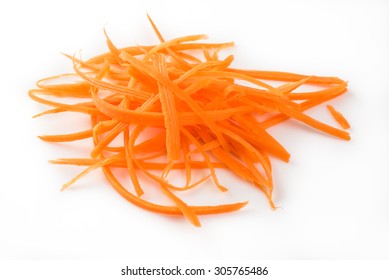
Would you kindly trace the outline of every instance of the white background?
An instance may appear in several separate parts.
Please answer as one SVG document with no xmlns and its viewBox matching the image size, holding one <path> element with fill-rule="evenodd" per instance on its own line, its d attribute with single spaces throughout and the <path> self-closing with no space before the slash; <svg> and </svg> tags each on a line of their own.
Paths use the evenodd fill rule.
<svg viewBox="0 0 389 280">
<path fill-rule="evenodd" d="M 0 259 L 153 259 L 157 260 L 290 259 L 389 259 L 389 132 L 389 1 L 352 1 L 109 1 L 41 1 L 8 1 L 0 4 L 1 52 L 1 111 Z M 236 46 L 228 51 L 235 54 L 237 67 L 287 71 L 307 74 L 338 76 L 349 82 L 349 92 L 331 103 L 345 114 L 351 124 L 352 141 L 348 142 L 324 135 L 291 120 L 270 130 L 293 156 L 288 164 L 274 160 L 275 202 L 280 207 L 276 212 L 270 209 L 262 193 L 232 176 L 223 175 L 223 180 L 233 187 L 227 199 L 231 201 L 250 200 L 250 204 L 239 212 L 223 215 L 201 217 L 202 228 L 195 228 L 183 219 L 156 215 L 135 207 L 123 199 L 111 188 L 98 171 L 82 180 L 69 190 L 60 193 L 61 185 L 79 172 L 80 168 L 49 165 L 47 160 L 61 157 L 81 156 L 87 153 L 85 147 L 44 143 L 35 136 L 40 134 L 72 131 L 60 115 L 35 119 L 30 117 L 44 109 L 27 98 L 27 92 L 39 78 L 70 71 L 71 65 L 59 52 L 72 54 L 82 49 L 82 56 L 87 57 L 105 51 L 103 31 L 105 26 L 116 45 L 158 43 L 146 19 L 146 11 L 150 14 L 166 38 L 207 32 L 212 42 L 234 41 Z M 308 111 L 312 115 L 333 124 L 324 107 Z M 75 117 L 74 129 L 82 128 Z"/>
</svg>

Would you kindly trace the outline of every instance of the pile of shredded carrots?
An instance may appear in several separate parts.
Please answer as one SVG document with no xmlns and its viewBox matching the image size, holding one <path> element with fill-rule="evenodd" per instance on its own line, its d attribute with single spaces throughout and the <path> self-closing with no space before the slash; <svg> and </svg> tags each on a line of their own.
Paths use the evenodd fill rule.
<svg viewBox="0 0 389 280">
<path fill-rule="evenodd" d="M 236 69 L 231 66 L 234 58 L 231 54 L 223 59 L 219 58 L 219 51 L 233 45 L 233 43 L 204 43 L 205 35 L 194 35 L 165 40 L 149 16 L 150 23 L 160 42 L 158 45 L 117 48 L 105 33 L 109 52 L 96 56 L 85 61 L 73 56 L 67 56 L 73 63 L 74 73 L 45 78 L 37 82 L 37 88 L 29 91 L 29 95 L 34 101 L 53 107 L 35 116 L 66 112 L 75 112 L 90 115 L 91 125 L 89 129 L 69 134 L 39 136 L 43 141 L 56 142 L 76 141 L 89 138 L 93 143 L 89 158 L 63 158 L 50 161 L 54 163 L 87 166 L 82 172 L 64 185 L 63 190 L 93 170 L 101 168 L 112 187 L 127 200 L 140 207 L 158 213 L 185 216 L 194 226 L 200 226 L 198 215 L 229 212 L 241 209 L 248 202 L 208 206 L 190 206 L 179 197 L 179 193 L 196 187 L 210 179 L 221 192 L 229 190 L 219 182 L 216 169 L 227 169 L 263 192 L 267 198 L 271 207 L 275 208 L 272 198 L 273 184 L 270 155 L 288 163 L 290 155 L 282 145 L 267 132 L 268 128 L 291 118 L 330 135 L 346 140 L 350 139 L 347 120 L 333 106 L 327 105 L 329 111 L 342 129 L 326 124 L 307 115 L 305 111 L 341 95 L 347 91 L 347 83 L 336 77 L 312 76 L 281 72 Z M 149 179 L 171 201 L 171 205 L 160 205 L 143 199 L 144 189 L 139 179 L 139 174 Z M 173 185 L 167 176 L 173 170 L 182 170 L 186 183 L 182 186 Z M 114 174 L 113 168 L 125 168 L 132 182 L 131 186 L 124 186 Z M 196 169 L 209 170 L 209 175 L 194 181 L 192 172 Z M 73 104 L 57 102 L 52 98 L 79 98 L 84 100 Z M 301 85 L 311 85 L 321 87 L 314 91 L 296 91 Z M 68 76 L 76 79 L 70 82 L 62 82 Z"/>
</svg>

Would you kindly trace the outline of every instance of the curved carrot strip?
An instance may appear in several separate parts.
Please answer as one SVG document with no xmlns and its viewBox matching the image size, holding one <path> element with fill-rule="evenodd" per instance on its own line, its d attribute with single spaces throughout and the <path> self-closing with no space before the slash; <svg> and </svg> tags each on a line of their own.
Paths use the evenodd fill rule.
<svg viewBox="0 0 389 280">
<path fill-rule="evenodd" d="M 182 215 L 182 212 L 176 207 L 160 205 L 155 204 L 144 200 L 132 194 L 125 189 L 114 176 L 111 171 L 109 167 L 102 167 L 103 171 L 106 177 L 116 191 L 123 197 L 135 205 L 142 208 L 150 211 L 159 213 L 163 214 L 176 215 Z M 228 204 L 212 206 L 190 206 L 195 214 L 200 215 L 218 214 L 236 211 L 247 205 L 248 202 L 239 202 L 241 203 Z"/>
<path fill-rule="evenodd" d="M 42 135 L 38 136 L 40 139 L 48 142 L 67 142 L 79 140 L 88 138 L 92 137 L 93 133 L 92 129 L 87 129 L 89 130 L 86 130 L 74 133 L 57 135 Z"/>
</svg>

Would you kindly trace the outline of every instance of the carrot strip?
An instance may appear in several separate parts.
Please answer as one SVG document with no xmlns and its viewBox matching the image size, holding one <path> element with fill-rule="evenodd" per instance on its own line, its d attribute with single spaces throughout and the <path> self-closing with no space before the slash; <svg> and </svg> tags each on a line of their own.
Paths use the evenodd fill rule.
<svg viewBox="0 0 389 280">
<path fill-rule="evenodd" d="M 250 76 L 254 78 L 261 79 L 269 80 L 288 81 L 293 82 L 298 81 L 302 79 L 310 77 L 309 83 L 316 84 L 344 84 L 344 81 L 336 77 L 330 77 L 310 76 L 297 74 L 293 73 L 274 71 L 247 70 L 231 68 L 227 70 L 234 73 L 238 73 Z"/>
<path fill-rule="evenodd" d="M 183 57 L 184 56 L 183 53 L 178 54 L 169 47 L 166 48 L 166 49 L 168 53 L 182 68 L 187 70 L 191 68 L 190 67 Z M 163 37 L 151 18 L 147 13 L 147 15 L 148 19 L 152 27 L 158 38 L 161 43 L 165 42 L 164 38 Z M 144 59 L 144 61 L 148 59 L 147 54 Z"/>
<path fill-rule="evenodd" d="M 167 88 L 163 85 L 159 83 L 159 97 L 162 107 L 162 112 L 163 112 L 166 131 L 166 145 L 167 151 L 168 161 L 171 162 L 180 158 L 181 153 L 180 138 L 180 134 L 178 116 L 173 93 Z M 156 55 L 155 60 L 158 67 L 159 72 L 163 75 L 167 77 L 166 66 L 166 62 L 164 56 L 160 55 Z"/>
<path fill-rule="evenodd" d="M 102 167 L 103 171 L 105 175 L 109 181 L 116 191 L 126 199 L 137 206 L 153 212 L 164 214 L 175 215 L 182 215 L 182 212 L 176 207 L 160 205 L 154 204 L 139 198 L 135 196 L 126 190 L 113 175 L 109 167 Z M 213 206 L 190 206 L 197 215 L 204 215 L 224 213 L 229 212 L 236 211 L 247 205 L 247 202 L 242 202 L 240 203 L 228 204 Z"/>
<path fill-rule="evenodd" d="M 346 89 L 343 84 L 332 88 L 328 89 L 325 94 L 321 95 L 318 96 L 305 101 L 300 104 L 299 105 L 301 111 L 304 111 L 336 97 L 339 96 L 345 92 L 346 92 Z M 280 123 L 290 118 L 290 117 L 283 114 L 277 114 L 277 115 L 268 119 L 260 124 L 261 127 L 265 129 Z M 325 90 L 321 91 L 324 92 Z"/>
<path fill-rule="evenodd" d="M 89 130 L 86 130 L 74 133 L 58 135 L 45 135 L 37 136 L 42 140 L 50 142 L 67 142 L 79 140 L 88 138 L 92 137 L 93 134 L 92 129 L 87 129 Z"/>
<path fill-rule="evenodd" d="M 285 106 L 281 107 L 277 108 L 281 111 L 280 112 L 292 117 L 295 119 L 305 123 L 315 128 L 324 132 L 343 139 L 345 140 L 349 140 L 351 139 L 349 133 L 335 128 L 326 124 L 325 124 L 298 111 L 292 108 L 289 108 Z"/>
<path fill-rule="evenodd" d="M 211 67 L 223 66 L 227 63 L 230 63 L 231 61 L 231 57 L 233 56 L 229 56 L 223 61 L 210 61 L 202 63 L 197 65 L 191 69 L 182 74 L 179 78 L 174 81 L 177 84 L 179 84 L 190 76 L 195 75 L 195 73 L 203 69 Z"/>
<path fill-rule="evenodd" d="M 215 77 L 221 77 L 219 76 L 226 77 L 236 79 L 238 79 L 249 82 L 253 84 L 269 90 L 274 88 L 268 84 L 256 79 L 244 74 L 234 72 L 224 71 L 198 71 L 197 74 L 198 76 Z"/>
<path fill-rule="evenodd" d="M 59 158 L 61 159 L 52 160 L 48 161 L 53 164 L 69 165 L 84 166 L 88 166 L 96 163 L 100 161 L 99 159 L 85 158 Z M 144 169 L 149 170 L 163 170 L 166 166 L 164 163 L 148 162 L 141 159 L 137 159 L 137 161 Z M 207 163 L 202 161 L 195 161 L 193 160 L 188 162 L 192 169 L 203 169 L 208 168 Z M 127 168 L 127 163 L 122 159 L 119 158 L 111 161 L 110 165 L 111 167 L 122 168 Z M 173 164 L 172 169 L 185 169 L 185 163 L 181 162 L 177 162 Z M 226 165 L 220 162 L 212 162 L 213 168 L 226 168 Z M 137 165 L 133 167 L 138 168 Z"/>
<path fill-rule="evenodd" d="M 132 144 L 130 147 L 129 138 L 129 134 L 130 134 L 128 126 L 126 126 L 123 131 L 124 137 L 124 142 L 125 156 L 127 168 L 128 172 L 134 188 L 138 196 L 143 196 L 144 192 L 140 185 L 138 178 L 136 174 L 133 162 L 132 154 L 128 151 L 133 148 Z"/>
<path fill-rule="evenodd" d="M 72 109 L 67 108 L 59 107 L 52 109 L 46 110 L 40 113 L 33 116 L 33 118 L 35 118 L 46 115 L 59 113 L 64 112 L 75 112 L 88 114 L 92 115 L 93 114 L 98 114 L 98 110 L 94 108 L 89 108 L 74 106 L 72 106 Z"/>
<path fill-rule="evenodd" d="M 331 114 L 334 118 L 341 126 L 344 129 L 349 129 L 350 127 L 349 123 L 348 122 L 344 116 L 331 105 L 327 105 L 327 107 Z"/>
<path fill-rule="evenodd" d="M 185 187 L 188 187 L 191 181 L 191 177 L 192 171 L 190 163 L 191 159 L 191 156 L 189 144 L 186 138 L 185 137 L 181 137 L 180 139 L 181 141 L 181 145 L 183 153 L 185 170 L 185 175 L 186 183 Z"/>
<path fill-rule="evenodd" d="M 91 165 L 72 179 L 66 183 L 62 185 L 61 191 L 64 190 L 73 184 L 87 174 L 97 169 L 107 165 L 109 165 L 116 159 L 113 157 L 109 158 L 107 158 L 103 160 Z"/>
<path fill-rule="evenodd" d="M 38 90 L 30 90 L 28 93 L 29 97 L 33 100 L 42 104 L 50 106 L 58 107 L 64 110 L 72 112 L 77 112 L 90 114 L 94 113 L 98 113 L 98 111 L 96 111 L 96 109 L 84 106 L 74 105 L 55 102 L 41 98 L 36 95 L 36 93 L 42 93 Z M 40 115 L 35 115 L 38 116 Z"/>
<path fill-rule="evenodd" d="M 185 36 L 173 39 L 169 41 L 165 41 L 151 49 L 145 56 L 143 60 L 144 61 L 146 61 L 151 58 L 152 55 L 164 49 L 167 49 L 176 45 L 186 42 L 201 40 L 207 39 L 209 37 L 208 36 L 204 34 L 201 34 L 197 35 L 193 35 Z M 129 55 L 131 55 L 125 52 L 124 52 L 125 54 Z"/>
<path fill-rule="evenodd" d="M 110 90 L 115 92 L 127 95 L 133 98 L 135 98 L 141 100 L 147 100 L 151 95 L 152 94 L 143 91 L 131 89 L 130 88 L 118 85 L 113 85 L 95 78 L 90 77 L 79 70 L 79 69 L 74 63 L 74 70 L 77 74 L 91 85 L 100 89 L 106 90 Z"/>
</svg>

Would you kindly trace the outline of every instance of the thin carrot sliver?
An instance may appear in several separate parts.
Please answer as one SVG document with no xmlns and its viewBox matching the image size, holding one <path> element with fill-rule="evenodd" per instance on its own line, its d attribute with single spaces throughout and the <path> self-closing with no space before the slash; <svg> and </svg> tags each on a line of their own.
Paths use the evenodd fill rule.
<svg viewBox="0 0 389 280">
<path fill-rule="evenodd" d="M 179 159 L 181 153 L 179 124 L 177 111 L 175 103 L 175 98 L 173 92 L 172 92 L 162 84 L 159 84 L 159 97 L 162 107 L 162 112 L 163 112 L 166 131 L 166 144 L 168 160 L 171 161 Z M 156 62 L 158 69 L 162 75 L 167 76 L 165 56 L 160 55 L 156 55 Z"/>
<path fill-rule="evenodd" d="M 350 125 L 344 116 L 331 105 L 328 104 L 327 107 L 333 117 L 339 124 L 343 129 L 349 129 L 350 127 Z"/>
</svg>

